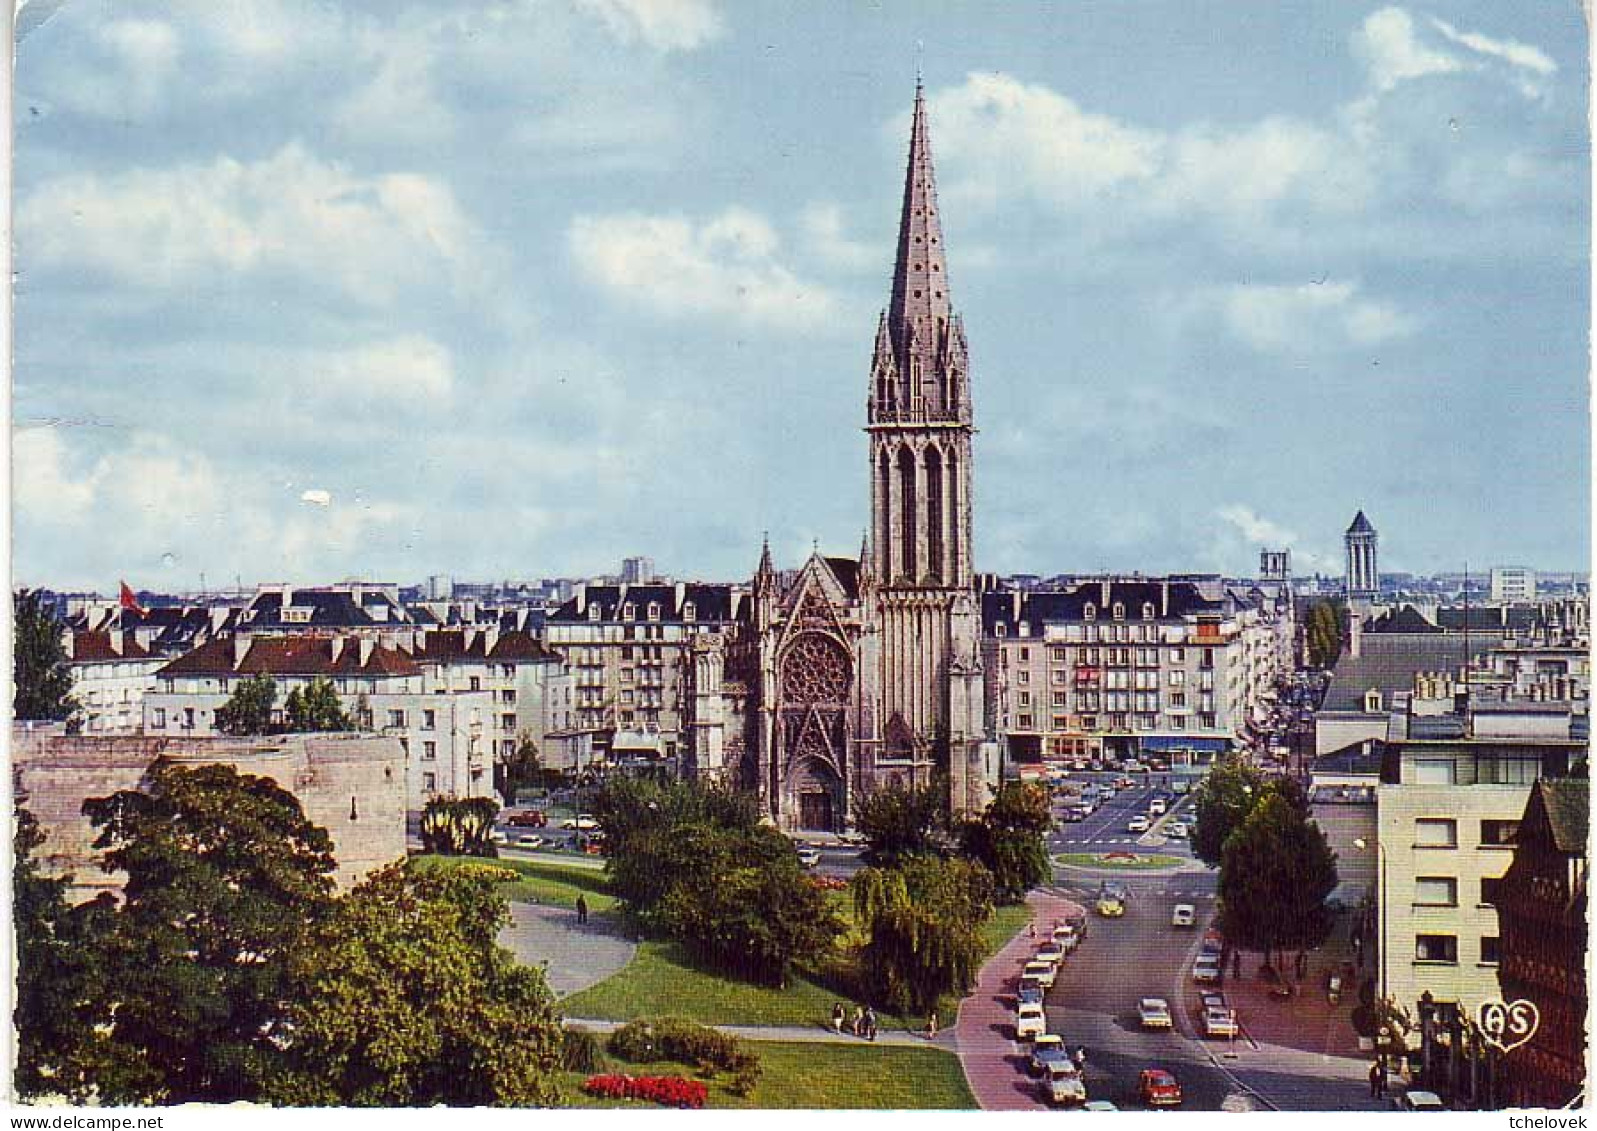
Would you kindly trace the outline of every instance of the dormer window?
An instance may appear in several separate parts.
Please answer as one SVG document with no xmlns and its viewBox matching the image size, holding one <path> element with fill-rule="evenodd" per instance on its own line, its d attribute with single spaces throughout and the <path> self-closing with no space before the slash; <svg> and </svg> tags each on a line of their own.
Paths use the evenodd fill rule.
<svg viewBox="0 0 1597 1131">
<path fill-rule="evenodd" d="M 997 622 L 994 627 L 994 632 L 995 636 L 1001 638 L 1007 636 L 1007 626 L 1002 622 Z"/>
<path fill-rule="evenodd" d="M 621 620 L 630 622 L 636 620 L 636 612 L 635 605 L 631 602 L 627 602 L 622 605 L 621 616 Z"/>
<path fill-rule="evenodd" d="M 599 622 L 602 618 L 602 607 L 596 603 L 588 607 L 588 618 L 590 622 Z"/>
<path fill-rule="evenodd" d="M 1380 689 L 1372 688 L 1365 693 L 1364 700 L 1365 713 L 1378 713 L 1382 711 L 1382 695 Z"/>
<path fill-rule="evenodd" d="M 694 602 L 689 601 L 684 603 L 682 610 L 682 618 L 684 622 L 693 623 L 696 619 L 696 607 Z"/>
<path fill-rule="evenodd" d="M 290 623 L 303 624 L 310 623 L 314 611 L 312 607 L 304 606 L 291 607 L 282 610 L 281 619 L 283 623 Z"/>
<path fill-rule="evenodd" d="M 1142 607 L 1142 616 L 1144 620 L 1150 620 L 1154 619 L 1154 605 L 1150 602 L 1145 602 Z"/>
<path fill-rule="evenodd" d="M 1112 608 L 1113 619 L 1117 621 L 1123 620 L 1125 616 L 1125 609 L 1123 603 L 1115 602 Z"/>
<path fill-rule="evenodd" d="M 650 621 L 659 621 L 661 616 L 661 605 L 657 602 L 650 602 L 647 606 L 647 619 Z"/>
<path fill-rule="evenodd" d="M 1030 635 L 1029 628 L 1029 622 L 1021 621 L 1018 626 L 1018 634 L 1022 637 L 1026 637 Z"/>
<path fill-rule="evenodd" d="M 1095 605 L 1089 602 L 1083 607 L 1083 619 L 1087 621 L 1095 621 L 1097 611 Z"/>
</svg>

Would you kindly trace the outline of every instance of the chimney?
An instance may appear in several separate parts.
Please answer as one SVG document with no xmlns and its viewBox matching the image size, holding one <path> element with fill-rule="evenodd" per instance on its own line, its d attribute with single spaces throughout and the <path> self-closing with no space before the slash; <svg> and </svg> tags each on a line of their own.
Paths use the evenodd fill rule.
<svg viewBox="0 0 1597 1131">
<path fill-rule="evenodd" d="M 75 658 L 76 646 L 76 633 L 71 630 L 67 630 L 62 633 L 62 640 L 66 657 L 70 660 Z"/>
<path fill-rule="evenodd" d="M 111 650 L 114 654 L 119 656 L 123 655 L 125 646 L 124 633 L 120 630 L 110 630 L 107 634 Z"/>
<path fill-rule="evenodd" d="M 587 615 L 586 604 L 586 582 L 579 582 L 575 587 L 574 595 L 576 612 L 579 616 L 584 617 Z"/>
<path fill-rule="evenodd" d="M 361 667 L 364 668 L 368 662 L 372 654 L 375 643 L 373 639 L 367 636 L 363 636 L 359 638 L 359 662 Z"/>
<path fill-rule="evenodd" d="M 1169 613 L 1169 582 L 1168 577 L 1161 580 L 1161 618 L 1168 617 Z"/>
<path fill-rule="evenodd" d="M 230 610 L 221 606 L 212 606 L 209 611 L 210 629 L 213 634 L 220 630 L 226 622 Z"/>
<path fill-rule="evenodd" d="M 1100 581 L 1101 591 L 1101 595 L 1100 606 L 1107 609 L 1109 607 L 1111 598 L 1111 581 L 1106 577 Z"/>
<path fill-rule="evenodd" d="M 1348 612 L 1347 652 L 1350 657 L 1357 658 L 1361 655 L 1362 616 L 1359 610 L 1355 607 L 1350 606 Z"/>
<path fill-rule="evenodd" d="M 282 588 L 281 605 L 282 609 L 287 609 L 292 603 L 294 591 L 292 585 L 285 583 Z"/>
<path fill-rule="evenodd" d="M 674 587 L 674 597 L 675 605 L 674 614 L 679 617 L 682 608 L 685 601 L 685 583 L 678 581 Z"/>
<path fill-rule="evenodd" d="M 342 636 L 334 636 L 331 640 L 331 650 L 330 663 L 336 666 L 344 650 L 345 644 L 345 638 Z"/>
<path fill-rule="evenodd" d="M 249 651 L 251 638 L 241 634 L 232 636 L 233 668 L 236 670 L 240 668 Z"/>
</svg>

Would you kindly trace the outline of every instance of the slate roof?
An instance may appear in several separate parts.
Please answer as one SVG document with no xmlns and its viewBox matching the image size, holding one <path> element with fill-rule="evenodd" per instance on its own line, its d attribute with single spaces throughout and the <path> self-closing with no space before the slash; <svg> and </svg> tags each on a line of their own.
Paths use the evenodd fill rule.
<svg viewBox="0 0 1597 1131">
<path fill-rule="evenodd" d="M 841 557 L 825 557 L 824 560 L 851 600 L 857 600 L 859 593 L 859 560 Z"/>
<path fill-rule="evenodd" d="M 71 663 L 112 662 L 150 658 L 151 652 L 139 644 L 132 633 L 123 633 L 121 653 L 114 650 L 111 631 L 95 632 L 74 632 L 73 637 Z"/>
<path fill-rule="evenodd" d="M 412 658 L 395 649 L 379 646 L 372 647 L 364 664 L 360 659 L 362 647 L 358 640 L 337 641 L 330 637 L 251 637 L 242 659 L 235 659 L 234 641 L 230 639 L 213 640 L 170 662 L 155 673 L 158 677 L 251 675 L 400 677 L 420 674 L 420 668 Z"/>
<path fill-rule="evenodd" d="M 385 592 L 377 589 L 364 589 L 361 603 L 356 602 L 353 592 L 347 589 L 325 589 L 308 588 L 291 590 L 288 602 L 290 608 L 308 608 L 312 610 L 309 621 L 286 622 L 282 618 L 283 596 L 280 591 L 264 591 L 257 594 L 243 614 L 242 622 L 251 632 L 285 627 L 290 629 L 317 628 L 360 628 L 407 623 L 407 614 L 403 607 L 390 600 Z M 381 606 L 389 610 L 384 620 L 374 616 L 367 609 Z"/>
<path fill-rule="evenodd" d="M 1032 624 L 1085 622 L 1084 610 L 1089 603 L 1095 607 L 1095 621 L 1110 621 L 1114 603 L 1124 604 L 1126 622 L 1142 621 L 1142 606 L 1146 603 L 1154 607 L 1156 619 L 1177 619 L 1201 613 L 1224 613 L 1225 601 L 1206 599 L 1194 583 L 1174 582 L 1168 585 L 1168 612 L 1163 604 L 1163 583 L 1156 581 L 1114 581 L 1109 584 L 1109 600 L 1103 600 L 1102 582 L 1085 582 L 1066 590 L 1026 592 L 1020 595 L 1020 610 L 1017 617 L 1013 591 L 988 592 L 982 595 L 983 630 L 989 635 L 994 634 L 996 624 L 1003 624 L 1007 635 L 1013 635 L 1019 620 Z"/>
<path fill-rule="evenodd" d="M 1369 521 L 1362 510 L 1359 510 L 1346 532 L 1348 534 L 1375 534 L 1375 529 Z"/>
<path fill-rule="evenodd" d="M 1399 609 L 1385 611 L 1379 616 L 1366 621 L 1361 630 L 1365 633 L 1439 633 L 1446 631 L 1428 619 L 1413 606 L 1406 604 Z"/>
<path fill-rule="evenodd" d="M 633 603 L 637 622 L 646 622 L 647 607 L 652 602 L 658 602 L 661 612 L 660 623 L 682 621 L 682 607 L 676 603 L 676 585 L 591 585 L 586 588 L 584 608 L 579 613 L 578 602 L 575 596 L 547 615 L 547 623 L 568 623 L 587 622 L 590 618 L 589 610 L 596 604 L 601 609 L 600 620 L 620 622 L 623 603 Z M 732 619 L 734 593 L 732 585 L 692 583 L 683 586 L 683 604 L 691 602 L 695 607 L 695 622 L 724 622 Z"/>
<path fill-rule="evenodd" d="M 1320 710 L 1362 712 L 1365 693 L 1372 688 L 1380 689 L 1383 697 L 1383 708 L 1389 708 L 1394 694 L 1412 692 L 1414 677 L 1420 672 L 1455 671 L 1465 663 L 1465 637 L 1450 633 L 1376 633 L 1362 635 L 1359 657 L 1344 651 L 1337 661 Z M 1493 644 L 1491 640 L 1471 636 L 1468 642 L 1469 656 L 1473 658 L 1485 654 Z"/>
<path fill-rule="evenodd" d="M 1382 761 L 1381 744 L 1371 740 L 1365 739 L 1315 758 L 1311 765 L 1311 774 L 1333 774 L 1378 776 Z"/>
<path fill-rule="evenodd" d="M 1561 852 L 1573 855 L 1583 855 L 1587 853 L 1590 811 L 1589 780 L 1575 778 L 1541 779 L 1537 785 L 1556 847 Z"/>
<path fill-rule="evenodd" d="M 1506 630 L 1527 630 L 1537 627 L 1540 621 L 1539 609 L 1530 605 L 1490 606 L 1471 606 L 1467 611 L 1468 626 L 1471 631 L 1494 632 L 1500 633 Z M 1436 622 L 1443 628 L 1460 633 L 1466 625 L 1466 611 L 1463 606 L 1439 608 Z"/>
</svg>

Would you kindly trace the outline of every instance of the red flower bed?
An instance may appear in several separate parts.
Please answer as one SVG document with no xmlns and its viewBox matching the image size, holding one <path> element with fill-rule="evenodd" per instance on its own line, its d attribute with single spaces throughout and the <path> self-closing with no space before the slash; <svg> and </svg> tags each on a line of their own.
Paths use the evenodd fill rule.
<svg viewBox="0 0 1597 1131">
<path fill-rule="evenodd" d="M 822 891 L 845 890 L 849 887 L 848 881 L 838 877 L 824 876 L 812 876 L 808 878 L 812 886 Z"/>
<path fill-rule="evenodd" d="M 640 1099 L 668 1106 L 684 1108 L 703 1108 L 707 1098 L 707 1086 L 704 1082 L 677 1077 L 635 1077 L 623 1075 L 595 1075 L 584 1081 L 583 1090 L 589 1094 L 614 1099 Z"/>
</svg>

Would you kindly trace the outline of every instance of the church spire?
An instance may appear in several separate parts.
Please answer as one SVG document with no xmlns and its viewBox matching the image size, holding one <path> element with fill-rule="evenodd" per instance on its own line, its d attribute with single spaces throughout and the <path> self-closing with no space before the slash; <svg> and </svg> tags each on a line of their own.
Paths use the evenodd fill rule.
<svg viewBox="0 0 1597 1131">
<path fill-rule="evenodd" d="M 925 102 L 924 89 L 917 80 L 904 189 L 892 295 L 887 320 L 897 350 L 900 369 L 908 369 L 906 352 L 912 340 L 922 349 L 935 345 L 950 314 L 949 292 Z"/>
</svg>

